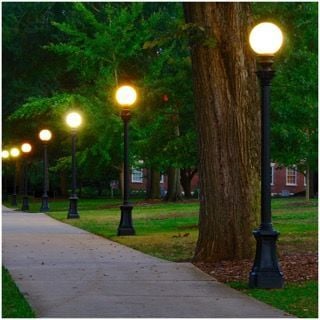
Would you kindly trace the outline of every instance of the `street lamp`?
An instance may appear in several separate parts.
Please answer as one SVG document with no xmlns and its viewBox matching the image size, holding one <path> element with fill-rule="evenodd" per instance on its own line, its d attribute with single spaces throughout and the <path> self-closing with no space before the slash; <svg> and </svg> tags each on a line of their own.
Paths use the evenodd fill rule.
<svg viewBox="0 0 320 320">
<path fill-rule="evenodd" d="M 120 207 L 121 211 L 121 216 L 120 223 L 118 229 L 118 235 L 121 236 L 130 235 L 134 235 L 135 231 L 132 224 L 132 212 L 133 206 L 129 202 L 129 176 L 128 153 L 128 127 L 131 116 L 130 109 L 134 104 L 137 98 L 136 90 L 133 87 L 125 85 L 118 88 L 116 92 L 116 99 L 118 103 L 122 109 L 121 113 L 121 117 L 123 121 L 124 127 L 124 165 L 123 188 L 123 203 Z"/>
<path fill-rule="evenodd" d="M 25 159 L 24 164 L 24 193 L 23 198 L 21 211 L 28 211 L 29 209 L 28 187 L 28 177 L 27 168 L 28 166 L 27 159 Z M 24 155 L 26 156 L 31 153 L 32 147 L 29 143 L 23 143 L 21 147 L 21 150 L 23 154 Z"/>
<path fill-rule="evenodd" d="M 5 170 L 3 169 L 3 200 L 6 201 L 8 200 L 7 183 L 7 176 Z M 1 152 L 1 156 L 3 160 L 3 161 L 9 159 L 10 155 L 9 151 L 8 150 L 4 150 Z M 4 168 L 4 162 L 3 164 L 3 168 Z"/>
<path fill-rule="evenodd" d="M 13 184 L 13 188 L 12 201 L 11 203 L 13 206 L 17 206 L 17 198 L 16 189 L 17 171 L 17 160 L 15 163 L 14 179 Z M 15 159 L 17 159 L 18 158 L 20 154 L 20 150 L 19 149 L 14 147 L 10 149 L 10 156 Z"/>
<path fill-rule="evenodd" d="M 76 112 L 70 112 L 66 117 L 66 121 L 67 125 L 71 128 L 72 138 L 72 190 L 71 195 L 69 198 L 69 209 L 67 218 L 69 219 L 80 218 L 80 217 L 77 210 L 77 204 L 78 198 L 76 194 L 76 146 L 77 132 L 77 128 L 81 125 L 82 121 L 81 115 Z"/>
<path fill-rule="evenodd" d="M 47 147 L 48 141 L 50 141 L 52 137 L 52 135 L 51 131 L 47 129 L 44 129 L 39 132 L 39 137 L 43 144 L 44 149 L 43 164 L 44 176 L 43 185 L 43 189 L 42 202 L 40 210 L 42 212 L 47 212 L 49 211 L 48 200 L 48 193 L 47 193 L 49 188 L 48 184 L 48 166 Z"/>
<path fill-rule="evenodd" d="M 261 223 L 259 229 L 252 231 L 257 243 L 254 264 L 250 273 L 249 284 L 250 288 L 282 288 L 284 284 L 283 275 L 280 269 L 276 252 L 276 244 L 279 234 L 272 226 L 271 207 L 271 180 L 270 157 L 270 91 L 271 81 L 275 73 L 272 67 L 274 55 L 281 47 L 283 39 L 282 32 L 274 23 L 264 22 L 254 27 L 250 34 L 249 40 L 251 48 L 257 55 L 259 67 L 257 73 L 261 86 Z"/>
</svg>

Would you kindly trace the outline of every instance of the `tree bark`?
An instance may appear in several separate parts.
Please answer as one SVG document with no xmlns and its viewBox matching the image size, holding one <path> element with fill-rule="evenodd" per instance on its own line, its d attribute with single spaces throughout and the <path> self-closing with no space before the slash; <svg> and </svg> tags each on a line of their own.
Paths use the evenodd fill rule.
<svg viewBox="0 0 320 320">
<path fill-rule="evenodd" d="M 180 179 L 181 185 L 183 189 L 184 193 L 184 197 L 188 199 L 192 198 L 191 189 L 191 183 L 192 179 L 197 171 L 197 169 L 184 168 L 180 170 L 180 175 L 181 175 Z"/>
<path fill-rule="evenodd" d="M 65 171 L 61 171 L 60 174 L 60 188 L 61 196 L 66 197 L 68 196 L 68 182 L 67 175 Z"/>
<path fill-rule="evenodd" d="M 309 199 L 314 198 L 314 193 L 315 195 L 314 188 L 314 183 L 313 179 L 314 175 L 314 172 L 311 171 L 309 167 L 308 166 L 305 174 L 306 176 L 306 200 L 311 200 Z"/>
<path fill-rule="evenodd" d="M 236 260 L 253 256 L 255 242 L 251 231 L 259 225 L 260 177 L 260 112 L 258 96 L 259 91 L 258 83 L 255 72 L 256 68 L 255 60 L 248 44 L 249 26 L 251 19 L 250 3 L 230 3 L 206 2 L 204 3 L 184 3 L 186 22 L 194 23 L 205 28 L 209 36 L 214 38 L 216 44 L 213 48 L 200 43 L 193 44 L 191 48 L 195 99 L 196 119 L 199 141 L 199 170 L 201 195 L 200 203 L 199 235 L 194 259 L 200 261 Z"/>
<path fill-rule="evenodd" d="M 166 196 L 164 198 L 165 201 L 174 201 L 181 200 L 181 195 L 180 176 L 180 169 L 171 167 L 171 168 L 168 169 L 168 188 Z"/>
<path fill-rule="evenodd" d="M 151 167 L 148 171 L 147 193 L 147 199 L 160 199 L 160 173 L 159 171 L 152 168 Z"/>
</svg>

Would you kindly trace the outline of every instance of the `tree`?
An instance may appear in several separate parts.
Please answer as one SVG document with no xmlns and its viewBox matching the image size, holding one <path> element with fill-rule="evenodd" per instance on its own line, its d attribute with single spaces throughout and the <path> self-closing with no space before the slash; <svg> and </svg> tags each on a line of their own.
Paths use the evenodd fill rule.
<svg viewBox="0 0 320 320">
<path fill-rule="evenodd" d="M 259 18 L 264 18 L 271 15 L 276 17 L 285 35 L 285 40 L 281 54 L 277 57 L 276 74 L 272 89 L 272 106 L 271 110 L 272 124 L 272 157 L 274 161 L 283 166 L 296 166 L 300 172 L 305 172 L 307 179 L 306 196 L 313 195 L 312 184 L 309 180 L 317 170 L 318 158 L 317 146 L 318 142 L 318 132 L 317 128 L 318 110 L 318 30 L 317 26 L 318 16 L 318 3 L 270 3 L 268 4 L 255 4 L 254 11 Z"/>
<path fill-rule="evenodd" d="M 259 112 L 258 88 L 256 74 L 255 60 L 248 46 L 248 33 L 252 20 L 250 4 L 246 3 L 184 3 L 186 22 L 198 25 L 205 34 L 214 39 L 209 44 L 205 42 L 193 41 L 191 45 L 195 101 L 196 121 L 199 139 L 199 169 L 201 194 L 200 199 L 200 210 L 199 235 L 195 255 L 196 260 L 209 261 L 228 260 L 252 257 L 254 240 L 251 231 L 258 225 L 259 207 L 259 165 L 260 161 L 259 128 Z"/>
</svg>

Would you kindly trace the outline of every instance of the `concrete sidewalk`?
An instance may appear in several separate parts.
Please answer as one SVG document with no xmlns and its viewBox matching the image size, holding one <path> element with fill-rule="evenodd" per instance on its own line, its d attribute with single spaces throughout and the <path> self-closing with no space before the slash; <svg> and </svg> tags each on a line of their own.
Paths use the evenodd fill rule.
<svg viewBox="0 0 320 320">
<path fill-rule="evenodd" d="M 155 258 L 71 226 L 59 222 L 43 214 L 33 214 L 18 212 L 2 207 L 3 239 L 3 262 L 10 272 L 20 289 L 36 312 L 38 317 L 75 318 L 138 317 L 194 318 L 251 317 L 286 317 L 285 313 L 253 299 L 214 280 L 189 263 L 174 263 Z"/>
</svg>

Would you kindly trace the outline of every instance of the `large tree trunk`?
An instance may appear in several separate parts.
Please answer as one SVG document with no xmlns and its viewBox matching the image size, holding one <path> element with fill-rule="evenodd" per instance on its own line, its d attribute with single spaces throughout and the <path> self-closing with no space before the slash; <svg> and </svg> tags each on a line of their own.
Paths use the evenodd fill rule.
<svg viewBox="0 0 320 320">
<path fill-rule="evenodd" d="M 314 183 L 313 179 L 314 175 L 314 171 L 313 173 L 308 166 L 305 175 L 306 173 L 306 200 L 311 200 L 309 199 L 314 198 L 314 193 L 315 195 L 314 188 Z"/>
<path fill-rule="evenodd" d="M 68 184 L 67 173 L 65 171 L 61 171 L 60 174 L 60 188 L 61 196 L 66 197 L 68 196 Z"/>
<path fill-rule="evenodd" d="M 168 188 L 167 193 L 164 199 L 164 200 L 169 201 L 174 201 L 181 200 L 181 195 L 180 176 L 180 169 L 176 168 L 169 168 L 168 171 Z"/>
<path fill-rule="evenodd" d="M 191 189 L 191 183 L 192 179 L 197 171 L 197 169 L 184 168 L 180 170 L 180 175 L 181 175 L 180 179 L 181 185 L 183 189 L 185 198 L 189 198 L 188 199 L 192 198 Z"/>
<path fill-rule="evenodd" d="M 248 44 L 248 24 L 251 20 L 250 13 L 250 3 L 223 3 L 207 2 L 205 3 L 184 3 L 186 22 L 194 23 L 205 28 L 207 34 L 215 39 L 215 44 L 213 48 L 200 43 L 194 44 L 191 49 L 193 70 L 197 129 L 199 133 L 199 166 L 201 197 L 200 204 L 199 236 L 195 254 L 195 260 L 208 261 L 231 260 L 252 257 L 254 252 L 254 239 L 251 231 L 259 225 L 260 175 L 260 113 L 258 95 L 258 84 L 255 73 L 256 67 L 254 58 Z"/>
<path fill-rule="evenodd" d="M 160 199 L 160 173 L 159 171 L 152 168 L 151 167 L 148 171 L 147 190 L 147 199 Z"/>
</svg>

